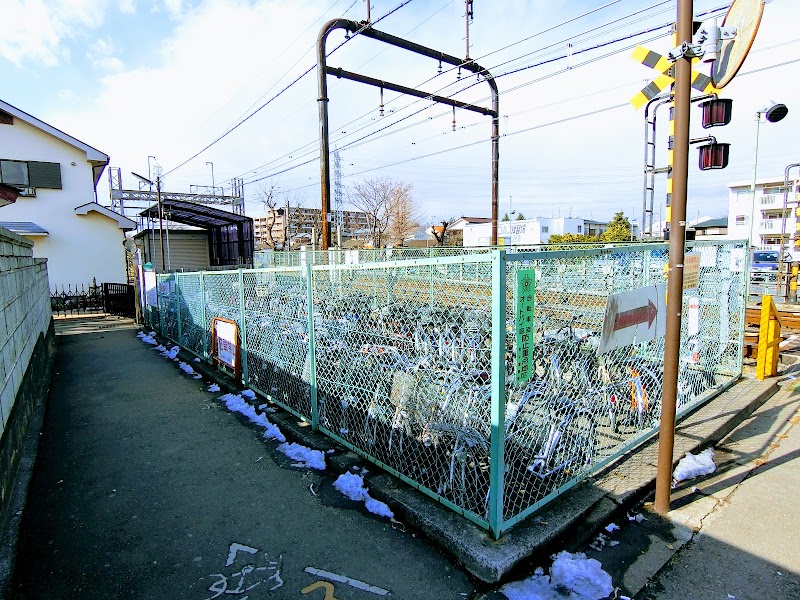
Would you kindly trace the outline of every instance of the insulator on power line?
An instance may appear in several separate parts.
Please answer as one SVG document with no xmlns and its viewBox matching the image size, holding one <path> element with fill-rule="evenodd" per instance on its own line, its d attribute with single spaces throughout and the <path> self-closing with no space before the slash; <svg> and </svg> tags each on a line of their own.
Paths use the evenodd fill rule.
<svg viewBox="0 0 800 600">
<path fill-rule="evenodd" d="M 438 69 L 438 74 L 440 74 L 441 75 L 443 71 L 442 65 L 442 61 L 440 59 Z"/>
<path fill-rule="evenodd" d="M 455 106 L 453 107 L 453 111 L 452 130 L 455 131 L 456 131 L 456 125 L 455 110 Z"/>
<path fill-rule="evenodd" d="M 381 117 L 384 116 L 384 112 L 383 93 L 383 87 L 380 87 L 380 97 L 379 114 Z"/>
<path fill-rule="evenodd" d="M 461 69 L 459 66 L 457 73 L 457 80 L 460 80 L 461 78 Z"/>
</svg>

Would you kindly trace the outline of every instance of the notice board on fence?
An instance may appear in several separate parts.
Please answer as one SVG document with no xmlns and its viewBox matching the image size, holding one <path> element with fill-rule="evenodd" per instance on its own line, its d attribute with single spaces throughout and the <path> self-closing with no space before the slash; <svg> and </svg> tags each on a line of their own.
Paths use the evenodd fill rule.
<svg viewBox="0 0 800 600">
<path fill-rule="evenodd" d="M 234 371 L 234 375 L 237 381 L 241 379 L 241 357 L 239 331 L 238 324 L 234 321 L 225 318 L 215 317 L 212 321 L 212 361 Z"/>
</svg>

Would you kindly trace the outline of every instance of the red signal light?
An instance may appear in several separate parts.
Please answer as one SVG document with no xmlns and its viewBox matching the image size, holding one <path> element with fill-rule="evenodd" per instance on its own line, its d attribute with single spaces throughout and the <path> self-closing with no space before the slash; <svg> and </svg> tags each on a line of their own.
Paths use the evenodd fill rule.
<svg viewBox="0 0 800 600">
<path fill-rule="evenodd" d="M 712 143 L 699 147 L 699 166 L 700 170 L 722 169 L 728 166 L 730 144 L 724 143 Z"/>
<path fill-rule="evenodd" d="M 706 129 L 711 127 L 728 125 L 732 117 L 732 99 L 710 99 L 699 104 L 702 110 L 702 127 Z"/>
</svg>

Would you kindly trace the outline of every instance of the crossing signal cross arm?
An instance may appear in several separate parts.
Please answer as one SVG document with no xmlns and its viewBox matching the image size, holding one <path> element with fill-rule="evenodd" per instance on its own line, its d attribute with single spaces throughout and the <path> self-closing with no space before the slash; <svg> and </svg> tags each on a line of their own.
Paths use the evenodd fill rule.
<svg viewBox="0 0 800 600">
<path fill-rule="evenodd" d="M 657 71 L 659 75 L 632 98 L 630 102 L 636 110 L 640 109 L 649 101 L 657 96 L 674 82 L 673 71 L 674 62 L 662 55 L 640 45 L 635 48 L 632 54 L 633 59 L 640 63 Z M 690 87 L 704 94 L 710 94 L 718 91 L 713 84 L 712 78 L 698 71 L 691 70 L 692 82 Z"/>
</svg>

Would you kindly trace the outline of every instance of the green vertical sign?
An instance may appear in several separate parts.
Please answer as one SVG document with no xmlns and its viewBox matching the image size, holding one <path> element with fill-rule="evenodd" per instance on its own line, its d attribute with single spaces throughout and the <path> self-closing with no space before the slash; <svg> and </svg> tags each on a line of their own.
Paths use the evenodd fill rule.
<svg viewBox="0 0 800 600">
<path fill-rule="evenodd" d="M 534 322 L 535 274 L 534 269 L 519 269 L 517 273 L 516 338 L 515 380 L 518 384 L 527 381 L 532 376 L 533 354 Z"/>
</svg>

